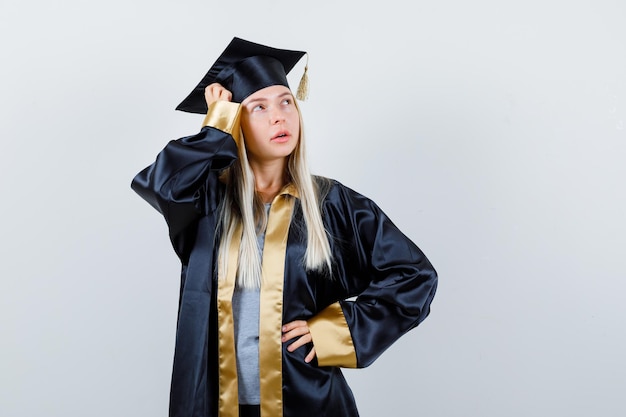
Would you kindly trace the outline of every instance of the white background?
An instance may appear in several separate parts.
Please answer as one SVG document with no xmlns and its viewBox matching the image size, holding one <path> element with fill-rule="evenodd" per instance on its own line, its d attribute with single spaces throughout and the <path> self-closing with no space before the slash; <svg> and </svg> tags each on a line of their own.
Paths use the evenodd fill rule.
<svg viewBox="0 0 626 417">
<path fill-rule="evenodd" d="M 462 0 L 361 2 L 110 0 L 106 2 L 1 0 L 0 7 L 0 193 L 1 197 L 0 328 L 0 415 L 8 417 L 166 416 L 178 294 L 179 266 L 160 215 L 131 191 L 130 181 L 170 139 L 197 132 L 203 117 L 174 111 L 234 35 L 277 47 L 309 51 L 310 99 L 302 104 L 314 172 L 335 178 L 375 200 L 426 253 L 440 273 L 440 286 L 429 318 L 390 349 L 371 368 L 346 372 L 364 417 L 384 416 L 626 416 L 625 258 L 626 237 L 626 4 L 621 0 L 466 1 Z M 301 62 L 289 77 L 294 87 L 304 67 Z"/>
</svg>

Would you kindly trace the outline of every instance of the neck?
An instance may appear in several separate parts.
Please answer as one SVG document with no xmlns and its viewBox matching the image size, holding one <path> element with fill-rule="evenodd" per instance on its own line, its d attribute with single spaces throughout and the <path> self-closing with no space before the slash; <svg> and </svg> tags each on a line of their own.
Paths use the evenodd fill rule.
<svg viewBox="0 0 626 417">
<path fill-rule="evenodd" d="M 287 183 L 286 166 L 286 158 L 260 164 L 250 161 L 250 164 L 255 177 L 255 189 L 265 203 L 270 203 Z"/>
</svg>

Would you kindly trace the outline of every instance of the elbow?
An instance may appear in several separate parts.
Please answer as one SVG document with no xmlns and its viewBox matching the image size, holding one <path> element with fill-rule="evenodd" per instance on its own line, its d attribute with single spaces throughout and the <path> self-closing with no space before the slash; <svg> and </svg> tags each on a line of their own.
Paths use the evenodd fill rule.
<svg viewBox="0 0 626 417">
<path fill-rule="evenodd" d="M 422 283 L 421 290 L 415 300 L 416 316 L 416 321 L 414 327 L 415 327 L 430 315 L 431 305 L 436 293 L 438 284 L 438 274 L 433 270 L 428 273 L 427 278 Z"/>
</svg>

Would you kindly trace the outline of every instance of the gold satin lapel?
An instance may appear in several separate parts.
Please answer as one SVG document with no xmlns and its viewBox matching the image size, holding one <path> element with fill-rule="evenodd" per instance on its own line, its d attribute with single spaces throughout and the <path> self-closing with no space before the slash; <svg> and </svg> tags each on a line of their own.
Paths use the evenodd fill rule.
<svg viewBox="0 0 626 417">
<path fill-rule="evenodd" d="M 235 285 L 242 228 L 238 227 L 233 235 L 229 248 L 228 259 L 228 271 L 226 277 L 218 277 L 218 294 L 217 298 L 219 342 L 219 417 L 239 417 L 238 386 L 233 316 L 232 311 L 232 298 Z"/>
<path fill-rule="evenodd" d="M 283 193 L 275 198 L 271 206 L 266 231 L 262 262 L 262 277 L 260 306 L 259 351 L 260 377 L 261 417 L 282 417 L 283 413 L 282 382 L 282 344 L 281 339 L 282 333 L 284 268 L 288 234 L 295 199 Z"/>
</svg>

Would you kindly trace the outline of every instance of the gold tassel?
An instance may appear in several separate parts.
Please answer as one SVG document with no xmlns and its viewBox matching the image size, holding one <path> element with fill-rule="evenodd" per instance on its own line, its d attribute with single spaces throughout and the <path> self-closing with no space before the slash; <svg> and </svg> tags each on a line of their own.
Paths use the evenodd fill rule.
<svg viewBox="0 0 626 417">
<path fill-rule="evenodd" d="M 305 101 L 308 97 L 309 88 L 308 83 L 308 73 L 307 75 L 308 67 L 308 54 L 306 54 L 307 60 L 305 66 L 304 72 L 301 78 L 297 89 L 296 98 L 301 101 Z"/>
</svg>

